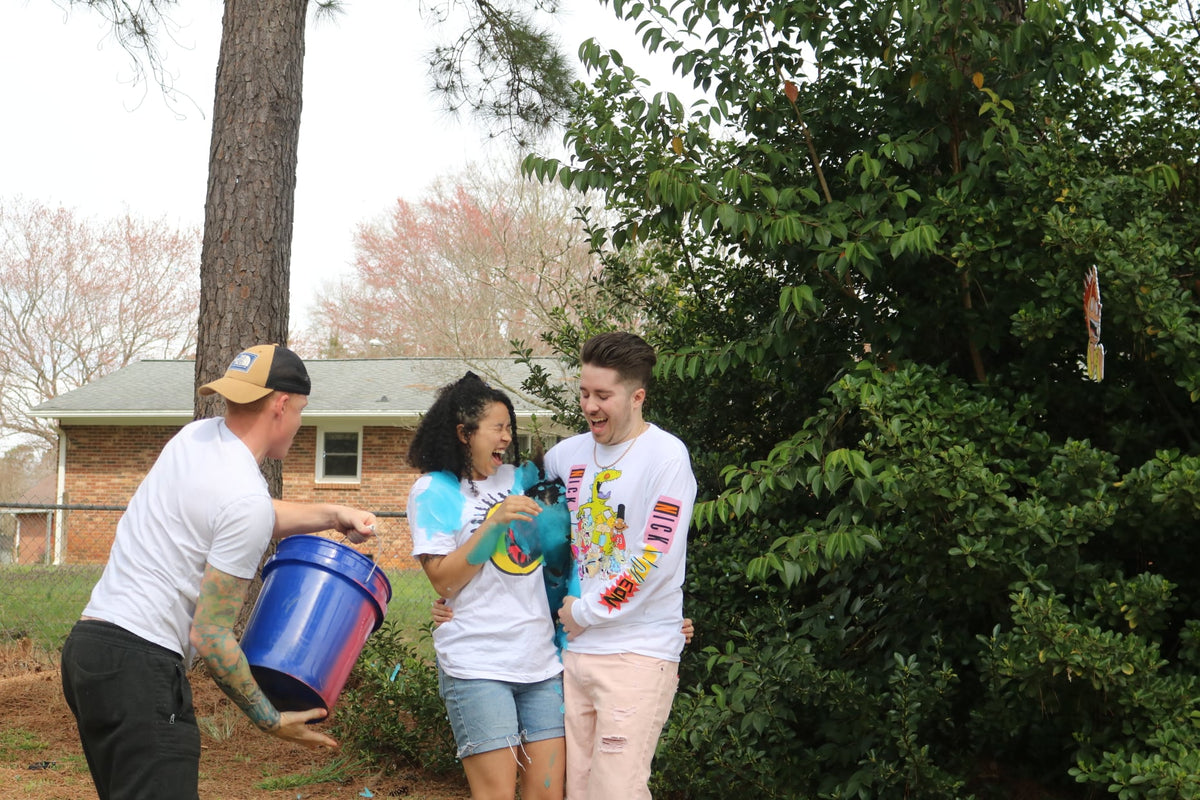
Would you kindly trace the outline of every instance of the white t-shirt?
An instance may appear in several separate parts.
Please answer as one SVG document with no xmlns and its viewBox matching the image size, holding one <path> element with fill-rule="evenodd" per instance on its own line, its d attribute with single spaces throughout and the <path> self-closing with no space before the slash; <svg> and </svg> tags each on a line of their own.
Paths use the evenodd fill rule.
<svg viewBox="0 0 1200 800">
<path fill-rule="evenodd" d="M 267 484 L 252 453 L 219 417 L 196 421 L 184 427 L 166 445 L 130 501 L 119 522 L 108 562 L 82 614 L 111 622 L 151 642 L 192 658 L 189 634 L 206 563 L 237 578 L 252 578 L 272 535 L 276 518 Z"/>
<path fill-rule="evenodd" d="M 545 456 L 546 477 L 561 479 L 566 487 L 566 500 L 571 512 L 571 544 L 579 582 L 579 600 L 572 607 L 572 617 L 587 629 L 566 644 L 569 651 L 590 654 L 634 653 L 677 662 L 685 641 L 681 629 L 687 533 L 697 492 L 687 447 L 676 437 L 651 424 L 630 448 L 628 441 L 613 446 L 597 445 L 589 432 L 559 442 Z"/>
<path fill-rule="evenodd" d="M 451 676 L 463 679 L 490 679 L 532 684 L 562 672 L 553 638 L 554 630 L 542 574 L 542 556 L 524 550 L 510 529 L 500 538 L 485 564 L 449 603 L 455 616 L 434 631 L 434 645 L 440 667 Z M 503 464 L 495 475 L 472 485 L 445 472 L 424 474 L 414 484 L 408 500 L 407 513 L 413 541 L 413 554 L 447 555 L 462 547 L 495 507 L 513 490 L 514 466 Z"/>
</svg>

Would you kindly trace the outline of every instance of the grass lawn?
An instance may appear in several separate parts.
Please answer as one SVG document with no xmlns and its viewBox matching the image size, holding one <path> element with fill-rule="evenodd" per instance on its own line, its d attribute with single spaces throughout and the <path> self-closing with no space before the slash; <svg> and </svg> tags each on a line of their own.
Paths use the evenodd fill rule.
<svg viewBox="0 0 1200 800">
<path fill-rule="evenodd" d="M 387 614 L 388 619 L 402 620 L 406 638 L 418 645 L 418 651 L 429 658 L 433 657 L 432 640 L 423 633 L 431 622 L 431 604 L 437 596 L 424 572 L 418 568 L 410 570 L 392 570 L 387 573 L 393 592 Z"/>
<path fill-rule="evenodd" d="M 0 641 L 30 638 L 37 647 L 49 651 L 59 650 L 71 627 L 78 618 L 102 569 L 100 565 L 76 566 L 6 565 L 0 568 Z"/>
<path fill-rule="evenodd" d="M 37 648 L 57 653 L 86 603 L 102 569 L 101 565 L 77 566 L 26 566 L 0 565 L 0 642 L 30 638 Z M 430 621 L 430 604 L 436 596 L 422 570 L 388 570 L 387 575 L 392 587 L 392 598 L 388 607 L 387 617 L 404 621 L 404 630 L 411 630 L 414 643 L 422 640 L 421 633 Z"/>
</svg>

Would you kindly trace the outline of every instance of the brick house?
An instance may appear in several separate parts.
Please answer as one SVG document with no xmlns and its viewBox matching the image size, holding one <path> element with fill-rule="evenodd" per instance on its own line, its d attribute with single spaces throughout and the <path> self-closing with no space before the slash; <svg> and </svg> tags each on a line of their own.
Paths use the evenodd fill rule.
<svg viewBox="0 0 1200 800">
<path fill-rule="evenodd" d="M 417 474 L 405 461 L 410 440 L 421 415 L 433 402 L 437 388 L 457 379 L 469 368 L 509 394 L 514 403 L 524 451 L 535 434 L 548 446 L 566 433 L 549 425 L 549 414 L 523 396 L 519 388 L 528 368 L 505 359 L 394 358 L 380 359 L 305 361 L 314 387 L 300 429 L 283 464 L 283 499 L 342 503 L 373 511 L 382 516 L 377 539 L 363 548 L 385 568 L 415 568 L 407 524 L 403 517 L 408 493 Z M 122 509 L 169 438 L 193 417 L 194 362 L 152 360 L 136 362 L 87 385 L 36 406 L 33 416 L 54 420 L 60 432 L 56 502 L 68 507 L 55 522 L 54 563 L 104 563 Z M 552 374 L 567 380 L 560 363 L 548 358 L 541 363 Z"/>
</svg>

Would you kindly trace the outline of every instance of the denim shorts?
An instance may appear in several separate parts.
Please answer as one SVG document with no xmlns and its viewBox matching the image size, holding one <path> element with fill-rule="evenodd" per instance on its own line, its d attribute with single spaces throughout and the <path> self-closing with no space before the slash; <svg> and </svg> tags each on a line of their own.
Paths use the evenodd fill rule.
<svg viewBox="0 0 1200 800">
<path fill-rule="evenodd" d="M 460 679 L 446 674 L 439 668 L 439 692 L 444 701 L 457 747 L 458 759 L 494 750 L 519 747 L 523 743 L 565 737 L 562 674 L 536 683 L 518 683 L 486 679 Z"/>
</svg>

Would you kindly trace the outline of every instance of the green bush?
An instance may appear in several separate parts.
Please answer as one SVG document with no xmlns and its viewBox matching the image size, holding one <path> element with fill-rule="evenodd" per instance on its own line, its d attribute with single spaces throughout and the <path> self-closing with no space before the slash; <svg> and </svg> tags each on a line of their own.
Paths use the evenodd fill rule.
<svg viewBox="0 0 1200 800">
<path fill-rule="evenodd" d="M 428 642 L 413 642 L 398 618 L 389 617 L 368 640 L 341 696 L 332 728 L 333 735 L 347 747 L 378 763 L 400 763 L 442 773 L 458 768 L 456 749 L 443 702 L 439 695 L 436 665 L 422 652 L 429 652 Z M 429 637 L 428 629 L 420 636 Z"/>
<path fill-rule="evenodd" d="M 704 96 L 696 100 L 652 90 L 621 55 L 592 40 L 579 49 L 589 75 L 565 138 L 569 157 L 528 157 L 528 173 L 600 195 L 605 214 L 587 215 L 589 235 L 605 266 L 598 295 L 612 305 L 547 338 L 569 354 L 592 331 L 634 324 L 660 354 L 646 413 L 689 445 L 701 491 L 688 546 L 687 613 L 697 620 L 698 638 L 681 663 L 681 690 L 656 760 L 655 784 L 666 797 L 711 798 L 1153 798 L 1200 796 L 1200 547 L 1200 240 L 1196 223 L 1200 200 L 1200 98 L 1194 90 L 1200 27 L 1172 2 L 1106 3 L 777 2 L 758 5 L 719 0 L 662 5 L 616 0 L 612 8 Z M 1083 277 L 1094 269 L 1103 287 L 1104 377 L 1086 370 L 1089 329 L 1083 313 Z"/>
<path fill-rule="evenodd" d="M 689 612 L 699 620 L 701 652 L 684 654 L 685 681 L 658 754 L 656 783 L 664 797 L 718 798 L 749 787 L 757 798 L 1006 798 L 1021 790 L 1045 797 L 1092 797 L 1099 787 L 1124 798 L 1200 797 L 1194 753 L 1200 751 L 1200 682 L 1196 675 L 1198 592 L 1192 552 L 1179 545 L 1194 525 L 1200 476 L 1200 459 L 1169 450 L 1121 475 L 1112 456 L 1084 441 L 1053 442 L 1030 426 L 1039 414 L 1027 401 L 958 382 L 940 370 L 905 363 L 885 372 L 863 363 L 829 389 L 821 411 L 759 463 L 725 470 L 729 490 L 699 510 L 701 523 L 689 554 Z"/>
</svg>

